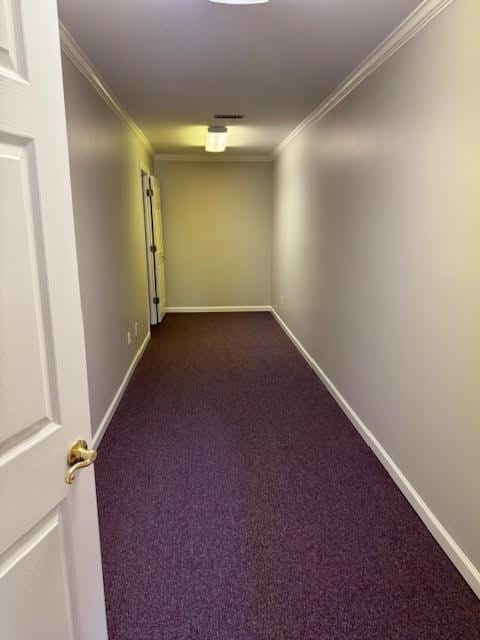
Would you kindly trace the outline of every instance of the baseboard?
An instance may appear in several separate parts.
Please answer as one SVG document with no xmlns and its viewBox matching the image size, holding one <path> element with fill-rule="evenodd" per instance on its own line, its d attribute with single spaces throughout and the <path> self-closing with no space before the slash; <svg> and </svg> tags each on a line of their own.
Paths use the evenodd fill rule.
<svg viewBox="0 0 480 640">
<path fill-rule="evenodd" d="M 256 312 L 271 311 L 271 306 L 268 305 L 264 306 L 212 306 L 190 307 L 166 307 L 166 313 L 203 313 L 226 312 Z"/>
<path fill-rule="evenodd" d="M 281 318 L 276 310 L 272 308 L 270 312 L 304 358 L 318 376 L 343 411 L 372 450 L 439 544 L 477 596 L 480 598 L 480 572 L 469 559 L 402 472 L 390 455 L 363 422 L 333 383 Z"/>
<path fill-rule="evenodd" d="M 105 415 L 95 433 L 92 439 L 93 448 L 97 448 L 99 445 L 107 429 L 114 414 L 123 395 L 134 372 L 136 367 L 142 356 L 150 340 L 151 336 L 149 331 L 142 344 L 135 355 L 126 374 L 119 387 Z"/>
</svg>

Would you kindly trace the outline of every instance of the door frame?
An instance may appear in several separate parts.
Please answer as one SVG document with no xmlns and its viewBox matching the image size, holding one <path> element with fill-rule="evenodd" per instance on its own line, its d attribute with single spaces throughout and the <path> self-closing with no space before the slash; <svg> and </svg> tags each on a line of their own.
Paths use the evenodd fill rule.
<svg viewBox="0 0 480 640">
<path fill-rule="evenodd" d="M 166 314 L 166 307 L 167 301 L 166 296 L 165 259 L 165 244 L 163 230 L 163 226 L 160 191 L 160 184 L 156 175 L 153 172 L 149 177 L 149 183 L 152 190 L 150 197 L 150 202 L 153 218 L 156 251 L 155 252 L 156 281 L 157 285 L 157 294 L 159 298 L 159 304 L 158 308 L 159 316 L 159 322 L 162 322 Z"/>
<path fill-rule="evenodd" d="M 159 324 L 161 320 L 159 306 L 159 302 L 155 302 L 155 299 L 159 301 L 157 279 L 157 274 L 156 257 L 155 252 L 151 250 L 151 246 L 155 245 L 155 236 L 153 214 L 153 204 L 150 196 L 147 195 L 145 189 L 145 178 L 150 177 L 151 171 L 145 163 L 140 162 L 140 173 L 141 189 L 144 229 L 144 240 L 146 263 L 147 301 L 148 315 L 151 326 Z"/>
</svg>

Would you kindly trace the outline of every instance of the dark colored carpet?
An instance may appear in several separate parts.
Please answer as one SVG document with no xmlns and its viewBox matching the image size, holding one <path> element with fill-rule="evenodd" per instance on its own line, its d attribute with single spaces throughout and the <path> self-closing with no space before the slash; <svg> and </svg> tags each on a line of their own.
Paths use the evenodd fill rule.
<svg viewBox="0 0 480 640">
<path fill-rule="evenodd" d="M 110 640 L 391 640 L 480 640 L 480 604 L 371 452 L 269 314 L 198 314 L 168 316 L 154 335 L 102 443 L 96 470 Z"/>
</svg>

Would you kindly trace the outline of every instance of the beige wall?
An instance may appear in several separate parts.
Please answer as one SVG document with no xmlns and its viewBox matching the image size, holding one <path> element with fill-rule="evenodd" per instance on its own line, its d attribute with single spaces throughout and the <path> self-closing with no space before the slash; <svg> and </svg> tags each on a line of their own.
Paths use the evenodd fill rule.
<svg viewBox="0 0 480 640">
<path fill-rule="evenodd" d="M 271 190 L 271 163 L 253 162 L 165 162 L 156 160 L 156 172 L 160 183 L 166 258 L 166 278 L 167 302 L 169 307 L 227 306 L 261 306 L 270 304 Z"/>
<path fill-rule="evenodd" d="M 328 115 L 292 140 L 275 163 L 275 200 L 273 258 L 273 302 L 276 310 L 380 442 L 430 508 L 474 564 L 480 569 L 480 83 L 480 3 L 476 0 L 456 0 L 371 75 Z"/>
<path fill-rule="evenodd" d="M 64 54 L 62 58 L 74 212 L 79 264 L 80 285 L 85 329 L 92 427 L 95 431 L 101 423 L 136 353 L 148 332 L 146 266 L 140 172 L 140 161 L 151 166 L 151 159 L 144 146 L 127 125 L 120 120 Z M 129 348 L 126 338 L 127 330 L 132 332 L 133 342 Z M 134 325 L 139 322 L 138 338 L 134 338 Z"/>
</svg>

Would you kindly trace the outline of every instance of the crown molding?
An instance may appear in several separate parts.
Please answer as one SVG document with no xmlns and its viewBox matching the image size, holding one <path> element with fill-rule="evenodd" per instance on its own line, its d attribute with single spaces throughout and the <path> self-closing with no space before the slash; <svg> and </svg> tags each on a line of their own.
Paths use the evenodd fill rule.
<svg viewBox="0 0 480 640">
<path fill-rule="evenodd" d="M 207 156 L 206 154 L 156 154 L 154 158 L 163 161 L 206 162 L 269 162 L 279 156 L 283 149 L 303 131 L 320 120 L 341 102 L 366 78 L 448 6 L 455 0 L 424 0 L 395 30 L 346 77 L 344 81 L 279 144 L 270 155 L 252 155 L 224 156 L 220 158 Z M 150 142 L 128 113 L 121 105 L 101 76 L 65 26 L 60 22 L 60 36 L 62 49 L 73 63 L 110 107 L 133 131 L 152 154 L 153 148 Z"/>
<path fill-rule="evenodd" d="M 153 147 L 148 139 L 129 114 L 122 106 L 100 74 L 97 72 L 92 63 L 65 26 L 60 21 L 60 40 L 62 50 L 112 110 L 124 123 L 128 125 L 149 151 L 153 154 Z"/>
<path fill-rule="evenodd" d="M 155 154 L 154 159 L 160 161 L 193 162 L 214 162 L 221 163 L 244 162 L 271 162 L 272 158 L 271 155 L 236 155 L 210 154 L 204 153 L 206 154 Z M 221 155 L 223 157 L 216 157 Z"/>
<path fill-rule="evenodd" d="M 279 156 L 283 149 L 303 131 L 317 122 L 333 109 L 351 93 L 361 82 L 378 68 L 391 56 L 449 5 L 455 0 L 424 0 L 375 50 L 366 57 L 360 65 L 356 67 L 334 91 L 289 134 L 272 152 L 273 159 Z"/>
</svg>

